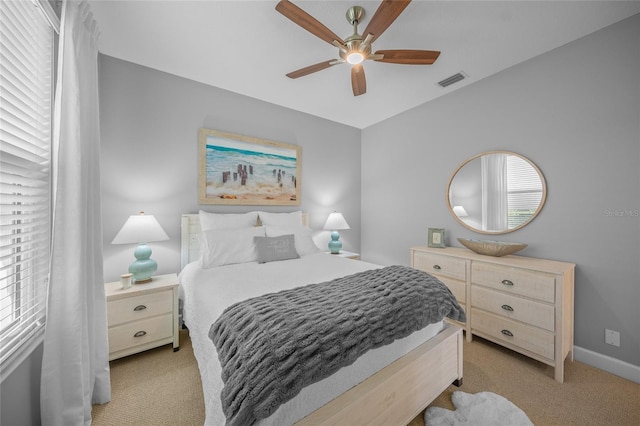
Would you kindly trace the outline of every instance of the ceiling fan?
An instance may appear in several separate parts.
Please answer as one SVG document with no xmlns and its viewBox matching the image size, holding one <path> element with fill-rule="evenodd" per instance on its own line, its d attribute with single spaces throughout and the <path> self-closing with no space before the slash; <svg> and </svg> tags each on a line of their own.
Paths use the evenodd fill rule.
<svg viewBox="0 0 640 426">
<path fill-rule="evenodd" d="M 347 21 L 354 27 L 354 33 L 350 36 L 343 40 L 321 23 L 299 7 L 287 0 L 281 0 L 276 6 L 276 10 L 292 21 L 313 34 L 338 48 L 340 59 L 332 59 L 302 68 L 285 75 L 294 79 L 328 68 L 334 65 L 345 63 L 352 64 L 351 73 L 352 90 L 355 97 L 366 93 L 366 81 L 362 62 L 366 60 L 399 64 L 422 65 L 432 65 L 439 56 L 440 51 L 418 50 L 379 50 L 372 54 L 372 44 L 395 20 L 409 4 L 411 0 L 383 0 L 362 34 L 358 34 L 358 25 L 364 17 L 365 13 L 364 9 L 359 6 L 350 7 L 346 14 Z"/>
</svg>

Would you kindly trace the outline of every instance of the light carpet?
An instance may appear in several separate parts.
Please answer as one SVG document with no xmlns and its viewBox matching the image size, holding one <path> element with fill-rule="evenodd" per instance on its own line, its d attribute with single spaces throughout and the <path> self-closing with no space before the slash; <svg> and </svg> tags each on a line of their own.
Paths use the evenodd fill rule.
<svg viewBox="0 0 640 426">
<path fill-rule="evenodd" d="M 578 361 L 565 361 L 565 383 L 561 384 L 555 381 L 552 367 L 475 336 L 472 342 L 464 341 L 464 383 L 461 388 L 449 386 L 431 405 L 454 410 L 451 394 L 461 390 L 471 394 L 488 391 L 504 396 L 522 409 L 536 426 L 599 426 L 603 425 L 640 426 L 640 385 L 597 369 Z M 93 406 L 93 426 L 203 426 L 205 413 L 200 376 L 187 330 L 180 330 L 180 351 L 174 353 L 170 344 L 111 362 L 112 401 L 107 404 Z M 408 426 L 425 426 L 424 413 L 419 413 Z"/>
<path fill-rule="evenodd" d="M 507 399 L 497 394 L 490 392 L 482 392 L 471 394 L 456 390 L 452 395 L 452 403 L 456 407 L 455 411 L 437 407 L 429 407 L 425 413 L 425 425 L 430 426 L 500 426 L 533 426 L 533 424 L 523 411 Z"/>
</svg>

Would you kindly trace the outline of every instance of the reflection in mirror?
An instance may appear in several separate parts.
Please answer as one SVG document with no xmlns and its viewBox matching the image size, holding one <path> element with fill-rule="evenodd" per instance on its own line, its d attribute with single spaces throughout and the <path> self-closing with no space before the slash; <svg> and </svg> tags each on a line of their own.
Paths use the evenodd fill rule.
<svg viewBox="0 0 640 426">
<path fill-rule="evenodd" d="M 504 151 L 494 151 L 477 155 L 461 164 L 451 176 L 447 190 L 448 207 L 454 217 L 464 226 L 476 232 L 488 234 L 501 234 L 515 231 L 530 222 L 541 210 L 546 198 L 546 185 L 542 173 L 531 161 L 515 153 Z"/>
</svg>

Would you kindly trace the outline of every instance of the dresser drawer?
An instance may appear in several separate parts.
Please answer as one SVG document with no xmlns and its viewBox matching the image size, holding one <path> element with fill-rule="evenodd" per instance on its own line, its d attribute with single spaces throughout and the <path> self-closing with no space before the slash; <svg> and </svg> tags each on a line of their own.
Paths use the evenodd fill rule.
<svg viewBox="0 0 640 426">
<path fill-rule="evenodd" d="M 551 303 L 555 303 L 555 279 L 554 275 L 505 266 L 479 262 L 473 262 L 471 268 L 472 284 L 478 284 L 511 293 L 536 299 Z"/>
<path fill-rule="evenodd" d="M 554 332 L 555 328 L 555 307 L 551 305 L 499 292 L 483 287 L 472 285 L 471 290 L 471 297 L 474 307 L 511 319 L 519 321 Z"/>
<path fill-rule="evenodd" d="M 174 323 L 173 312 L 168 314 L 129 323 L 109 328 L 108 332 L 109 342 L 109 352 L 112 353 L 165 338 L 171 338 L 173 335 L 173 321 Z"/>
<path fill-rule="evenodd" d="M 554 334 L 541 329 L 520 323 L 486 312 L 472 308 L 471 317 L 471 329 L 473 333 L 482 333 L 495 339 L 499 342 L 505 342 L 520 348 L 527 350 L 550 360 L 554 360 L 554 342 L 555 338 Z"/>
<path fill-rule="evenodd" d="M 173 310 L 173 291 L 169 289 L 167 290 L 150 293 L 122 299 L 110 300 L 107 306 L 108 323 L 110 327 L 116 325 L 138 320 L 165 313 L 171 313 Z"/>
<path fill-rule="evenodd" d="M 462 281 L 466 281 L 466 263 L 464 259 L 459 259 L 454 257 L 414 251 L 413 254 L 413 267 L 431 274 L 436 274 L 445 277 L 457 279 Z"/>
<path fill-rule="evenodd" d="M 433 274 L 437 278 L 445 284 L 449 289 L 455 297 L 458 303 L 466 303 L 466 284 L 465 282 Z"/>
</svg>

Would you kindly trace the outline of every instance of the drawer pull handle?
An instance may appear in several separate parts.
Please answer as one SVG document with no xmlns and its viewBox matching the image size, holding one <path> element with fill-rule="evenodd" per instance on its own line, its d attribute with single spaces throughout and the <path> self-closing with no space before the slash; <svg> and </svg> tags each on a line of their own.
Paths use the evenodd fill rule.
<svg viewBox="0 0 640 426">
<path fill-rule="evenodd" d="M 510 306 L 505 304 L 501 306 L 502 309 L 508 311 L 512 312 L 515 310 Z"/>
<path fill-rule="evenodd" d="M 508 330 L 504 329 L 500 331 L 504 335 L 511 337 L 513 337 L 513 333 Z"/>
<path fill-rule="evenodd" d="M 501 281 L 502 284 L 508 286 L 512 286 L 515 284 L 511 281 L 506 279 Z"/>
<path fill-rule="evenodd" d="M 133 337 L 141 337 L 146 335 L 148 333 L 145 331 L 139 331 L 135 333 Z"/>
<path fill-rule="evenodd" d="M 433 264 L 433 269 L 437 270 L 441 270 L 441 266 L 437 264 L 435 264 L 434 266 Z"/>
<path fill-rule="evenodd" d="M 146 309 L 148 308 L 144 305 L 140 305 L 136 306 L 133 310 L 136 311 L 141 311 Z"/>
</svg>

